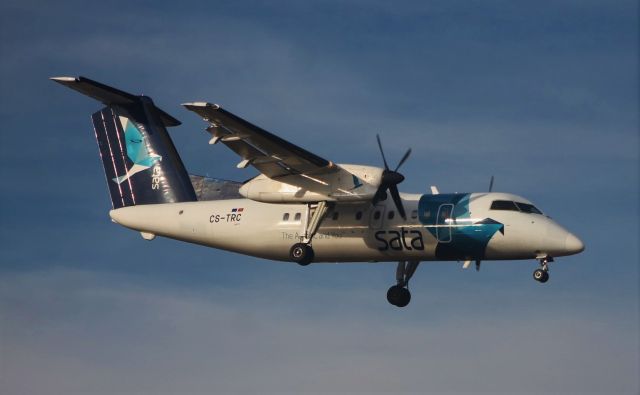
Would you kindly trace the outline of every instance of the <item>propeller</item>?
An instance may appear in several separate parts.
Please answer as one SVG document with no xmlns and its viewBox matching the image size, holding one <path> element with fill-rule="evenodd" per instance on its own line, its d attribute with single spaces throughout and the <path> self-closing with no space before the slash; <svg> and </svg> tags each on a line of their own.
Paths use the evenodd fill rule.
<svg viewBox="0 0 640 395">
<path fill-rule="evenodd" d="M 373 205 L 386 198 L 388 190 L 401 217 L 406 220 L 406 213 L 401 200 L 397 186 L 400 183 L 406 178 L 398 172 L 398 170 L 411 154 L 411 149 L 408 149 L 394 170 L 390 170 L 384 153 L 379 135 L 376 135 L 378 145 L 381 153 L 385 169 L 382 174 L 381 181 L 377 191 L 373 199 Z"/>
</svg>

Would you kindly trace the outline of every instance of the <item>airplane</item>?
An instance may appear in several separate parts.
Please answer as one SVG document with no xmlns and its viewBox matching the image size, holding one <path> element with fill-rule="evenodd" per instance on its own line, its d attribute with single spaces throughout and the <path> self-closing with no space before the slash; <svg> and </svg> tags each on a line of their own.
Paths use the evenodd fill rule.
<svg viewBox="0 0 640 395">
<path fill-rule="evenodd" d="M 460 193 L 440 193 L 434 185 L 429 193 L 399 193 L 398 186 L 405 178 L 398 170 L 411 154 L 410 148 L 393 169 L 388 165 L 380 138 L 376 136 L 384 167 L 335 163 L 297 146 L 229 112 L 218 105 L 205 102 L 191 102 L 182 105 L 205 120 L 210 145 L 223 144 L 240 156 L 237 168 L 253 167 L 261 173 L 243 183 L 188 174 L 166 129 L 180 125 L 179 121 L 156 106 L 150 97 L 128 93 L 84 77 L 51 77 L 54 81 L 103 103 L 104 107 L 91 116 L 112 203 L 109 215 L 113 222 L 138 232 L 147 241 L 159 236 L 271 260 L 294 262 L 302 266 L 323 262 L 397 262 L 395 283 L 387 290 L 387 301 L 398 307 L 406 307 L 412 299 L 408 284 L 421 261 L 462 261 L 465 269 L 473 262 L 478 271 L 483 260 L 538 260 L 539 267 L 533 272 L 533 279 L 543 284 L 549 280 L 549 265 L 555 258 L 580 253 L 586 248 L 580 239 L 546 215 L 527 199 L 513 194 L 492 192 L 493 176 L 488 192 Z"/>
</svg>

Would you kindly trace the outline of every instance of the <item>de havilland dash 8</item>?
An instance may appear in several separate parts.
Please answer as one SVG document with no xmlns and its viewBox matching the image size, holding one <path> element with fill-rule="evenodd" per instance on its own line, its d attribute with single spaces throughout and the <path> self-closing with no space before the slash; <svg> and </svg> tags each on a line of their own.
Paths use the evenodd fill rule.
<svg viewBox="0 0 640 395">
<path fill-rule="evenodd" d="M 525 198 L 507 193 L 488 192 L 441 194 L 434 186 L 429 193 L 399 193 L 398 186 L 405 178 L 397 171 L 410 155 L 409 149 L 394 168 L 389 166 L 378 137 L 384 167 L 334 163 L 295 145 L 250 123 L 215 104 L 197 102 L 182 104 L 206 121 L 210 144 L 222 143 L 240 156 L 238 169 L 253 165 L 261 174 L 243 183 L 191 175 L 186 170 L 165 128 L 181 125 L 179 121 L 156 106 L 148 96 L 131 94 L 83 77 L 53 77 L 55 81 L 103 103 L 105 107 L 94 113 L 92 119 L 113 207 L 109 213 L 112 221 L 139 232 L 146 241 L 160 236 L 267 259 L 294 262 L 304 266 L 314 262 L 398 262 L 394 284 L 388 289 L 387 298 L 392 305 L 403 307 L 410 303 L 409 281 L 421 261 L 460 261 L 466 269 L 473 261 L 478 270 L 482 260 L 537 260 L 540 266 L 532 273 L 535 280 L 543 284 L 549 279 L 548 265 L 554 258 L 579 253 L 585 249 L 582 241 L 542 212 Z"/>
</svg>

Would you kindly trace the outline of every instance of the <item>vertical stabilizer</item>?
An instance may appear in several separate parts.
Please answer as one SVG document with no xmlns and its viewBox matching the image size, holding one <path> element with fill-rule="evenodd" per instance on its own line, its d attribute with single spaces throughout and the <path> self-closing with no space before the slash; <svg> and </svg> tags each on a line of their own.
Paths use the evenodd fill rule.
<svg viewBox="0 0 640 395">
<path fill-rule="evenodd" d="M 104 103 L 106 107 L 92 115 L 92 121 L 114 209 L 134 205 L 196 201 L 196 196 L 190 179 L 167 131 L 165 126 L 175 126 L 181 124 L 177 120 L 155 106 L 151 98 L 144 96 L 136 96 L 82 77 L 58 77 L 53 80 Z"/>
</svg>

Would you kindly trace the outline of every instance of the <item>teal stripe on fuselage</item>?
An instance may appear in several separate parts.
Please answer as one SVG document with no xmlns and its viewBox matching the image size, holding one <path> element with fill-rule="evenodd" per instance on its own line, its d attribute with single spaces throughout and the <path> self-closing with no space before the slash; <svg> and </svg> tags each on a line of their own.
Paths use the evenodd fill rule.
<svg viewBox="0 0 640 395">
<path fill-rule="evenodd" d="M 487 244 L 496 232 L 503 228 L 502 224 L 492 221 L 472 219 L 469 207 L 471 193 L 453 194 L 422 195 L 419 201 L 418 210 L 420 223 L 438 240 L 435 252 L 437 259 L 483 259 L 485 254 Z"/>
</svg>

